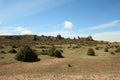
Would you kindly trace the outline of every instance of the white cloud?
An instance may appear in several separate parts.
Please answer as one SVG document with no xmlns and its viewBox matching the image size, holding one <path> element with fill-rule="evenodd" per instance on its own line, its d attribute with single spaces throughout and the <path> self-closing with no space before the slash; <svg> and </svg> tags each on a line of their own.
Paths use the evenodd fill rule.
<svg viewBox="0 0 120 80">
<path fill-rule="evenodd" d="M 114 21 L 107 23 L 96 26 L 95 26 L 88 28 L 92 30 L 97 29 L 101 29 L 113 27 L 119 24 L 117 23 L 120 23 L 120 20 L 114 20 Z"/>
<path fill-rule="evenodd" d="M 120 43 L 120 31 L 114 31 L 112 32 L 105 32 L 92 34 L 93 38 L 97 40 L 112 41 L 112 42 L 115 41 L 119 41 Z"/>
<path fill-rule="evenodd" d="M 114 20 L 114 21 L 102 24 L 99 25 L 86 28 L 79 30 L 81 31 L 94 30 L 103 29 L 115 27 L 119 25 L 120 25 L 120 20 Z"/>
<path fill-rule="evenodd" d="M 72 29 L 73 27 L 73 23 L 69 21 L 65 21 L 64 24 L 64 28 L 67 29 Z"/>
<path fill-rule="evenodd" d="M 22 34 L 33 34 L 33 32 L 32 31 L 25 28 L 19 26 L 19 28 L 18 26 L 15 30 L 20 32 Z"/>
<path fill-rule="evenodd" d="M 14 0 L 14 2 L 7 2 L 3 1 L 3 2 L 0 0 L 1 3 L 0 4 L 1 4 L 0 9 L 0 20 L 4 21 L 5 20 L 9 20 L 18 18 L 22 17 L 27 16 L 38 13 L 38 12 L 42 12 L 54 7 L 67 3 L 71 1 L 72 0 L 65 0 L 67 1 L 61 0 L 57 1 L 59 0 L 15 0 L 17 1 Z M 10 3 L 8 4 L 5 3 Z"/>
</svg>

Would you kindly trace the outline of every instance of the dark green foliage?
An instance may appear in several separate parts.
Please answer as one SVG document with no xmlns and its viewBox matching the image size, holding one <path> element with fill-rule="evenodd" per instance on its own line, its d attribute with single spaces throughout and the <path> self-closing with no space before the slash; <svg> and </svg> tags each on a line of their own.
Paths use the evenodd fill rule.
<svg viewBox="0 0 120 80">
<path fill-rule="evenodd" d="M 5 47 L 1 46 L 0 45 L 0 49 L 3 49 Z"/>
<path fill-rule="evenodd" d="M 60 36 L 62 35 L 57 35 L 57 37 L 55 37 L 59 40 L 64 38 Z"/>
<path fill-rule="evenodd" d="M 16 58 L 17 60 L 22 61 L 29 62 L 38 61 L 38 57 L 37 59 L 38 55 L 37 54 L 33 52 L 33 50 L 28 46 L 24 46 L 26 47 L 21 48 L 19 52 L 17 53 Z"/>
<path fill-rule="evenodd" d="M 48 55 L 51 56 L 61 58 L 63 58 L 61 51 L 56 49 L 53 45 L 48 51 Z"/>
<path fill-rule="evenodd" d="M 37 39 L 37 35 L 34 35 L 33 38 L 34 41 L 38 40 Z"/>
<path fill-rule="evenodd" d="M 47 55 L 48 54 L 48 50 L 42 50 L 40 53 L 40 55 Z"/>
<path fill-rule="evenodd" d="M 5 54 L 7 53 L 5 51 L 1 51 L 0 53 Z"/>
<path fill-rule="evenodd" d="M 4 59 L 6 57 L 0 57 L 0 59 Z"/>
<path fill-rule="evenodd" d="M 94 48 L 97 50 L 99 50 L 99 47 Z"/>
<path fill-rule="evenodd" d="M 63 57 L 60 51 L 59 50 L 55 50 L 53 57 L 54 56 L 59 58 L 63 58 Z"/>
<path fill-rule="evenodd" d="M 70 64 L 68 64 L 68 67 L 72 67 L 72 65 Z"/>
<path fill-rule="evenodd" d="M 106 48 L 105 47 L 104 52 L 108 52 L 108 48 Z"/>
<path fill-rule="evenodd" d="M 7 52 L 11 53 L 16 53 L 18 52 L 14 49 L 12 49 Z"/>
<path fill-rule="evenodd" d="M 120 47 L 116 49 L 115 52 L 120 52 Z"/>
<path fill-rule="evenodd" d="M 12 48 L 17 48 L 17 46 L 15 45 L 13 45 Z"/>
<path fill-rule="evenodd" d="M 111 55 L 115 55 L 115 53 L 113 52 L 111 52 Z"/>
<path fill-rule="evenodd" d="M 87 53 L 88 54 L 86 55 L 95 56 L 95 53 L 93 49 L 91 48 L 89 48 Z"/>
</svg>

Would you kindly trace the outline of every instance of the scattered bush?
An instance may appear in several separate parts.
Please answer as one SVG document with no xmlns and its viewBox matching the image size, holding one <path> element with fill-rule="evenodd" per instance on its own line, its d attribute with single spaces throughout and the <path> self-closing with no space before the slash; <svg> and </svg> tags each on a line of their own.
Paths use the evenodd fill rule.
<svg viewBox="0 0 120 80">
<path fill-rule="evenodd" d="M 89 48 L 87 53 L 88 54 L 86 55 L 95 56 L 95 53 L 93 49 L 91 48 Z"/>
<path fill-rule="evenodd" d="M 94 48 L 97 50 L 99 50 L 99 47 Z"/>
<path fill-rule="evenodd" d="M 0 57 L 0 59 L 4 59 L 6 57 Z"/>
<path fill-rule="evenodd" d="M 60 49 L 61 50 L 59 50 L 62 54 L 64 51 Z"/>
<path fill-rule="evenodd" d="M 70 64 L 68 64 L 68 67 L 72 67 L 72 65 Z"/>
<path fill-rule="evenodd" d="M 53 45 L 48 51 L 48 55 L 51 56 L 61 58 L 63 58 L 61 51 L 57 50 Z"/>
<path fill-rule="evenodd" d="M 116 49 L 115 52 L 120 52 L 120 47 Z"/>
<path fill-rule="evenodd" d="M 48 54 L 48 50 L 42 50 L 40 53 L 40 55 L 47 55 Z"/>
<path fill-rule="evenodd" d="M 1 51 L 0 53 L 5 54 L 7 53 L 5 51 Z"/>
<path fill-rule="evenodd" d="M 13 45 L 12 48 L 17 48 L 17 46 L 15 45 Z"/>
<path fill-rule="evenodd" d="M 109 53 L 112 55 L 115 55 L 115 53 L 113 52 Z"/>
<path fill-rule="evenodd" d="M 29 62 L 38 61 L 38 55 L 35 53 L 33 51 L 29 46 L 24 46 L 26 47 L 21 48 L 19 52 L 17 53 L 16 58 L 17 60 L 22 61 Z"/>
<path fill-rule="evenodd" d="M 5 48 L 1 45 L 0 48 L 1 49 Z"/>
<path fill-rule="evenodd" d="M 108 52 L 109 51 L 107 47 L 106 49 L 105 47 L 104 52 Z"/>
<path fill-rule="evenodd" d="M 16 53 L 18 52 L 14 49 L 12 49 L 7 52 L 11 53 Z"/>
</svg>

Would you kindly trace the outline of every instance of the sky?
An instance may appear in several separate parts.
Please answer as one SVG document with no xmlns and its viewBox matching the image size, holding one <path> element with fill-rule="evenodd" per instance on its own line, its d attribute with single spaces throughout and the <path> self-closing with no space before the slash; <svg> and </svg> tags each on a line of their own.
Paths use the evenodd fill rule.
<svg viewBox="0 0 120 80">
<path fill-rule="evenodd" d="M 55 36 L 59 34 L 62 34 L 60 35 L 67 38 L 69 37 L 71 38 L 79 36 L 81 37 L 92 36 L 94 40 L 114 41 L 119 41 L 120 43 L 120 0 L 0 0 L 0 35 L 17 35 L 34 34 L 38 35 Z"/>
</svg>

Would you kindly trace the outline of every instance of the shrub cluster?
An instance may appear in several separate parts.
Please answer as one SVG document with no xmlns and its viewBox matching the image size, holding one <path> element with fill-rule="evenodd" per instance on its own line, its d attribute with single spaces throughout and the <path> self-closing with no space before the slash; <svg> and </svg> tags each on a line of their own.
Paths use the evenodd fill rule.
<svg viewBox="0 0 120 80">
<path fill-rule="evenodd" d="M 86 55 L 95 56 L 95 53 L 93 49 L 91 48 L 89 48 L 87 53 L 88 54 Z"/>
<path fill-rule="evenodd" d="M 62 54 L 63 50 L 58 50 L 53 46 L 48 50 L 42 50 L 40 54 L 45 55 L 53 56 L 54 57 L 63 58 Z"/>
<path fill-rule="evenodd" d="M 115 52 L 120 52 L 120 47 L 116 49 Z"/>
<path fill-rule="evenodd" d="M 33 51 L 29 46 L 24 46 L 26 47 L 21 48 L 19 52 L 17 54 L 15 58 L 20 61 L 30 62 L 37 61 L 38 61 L 38 55 L 35 53 Z"/>
<path fill-rule="evenodd" d="M 14 49 L 12 49 L 7 52 L 11 53 L 16 53 L 18 52 Z"/>
<path fill-rule="evenodd" d="M 108 52 L 108 48 L 106 48 L 105 47 L 104 52 Z"/>
</svg>

